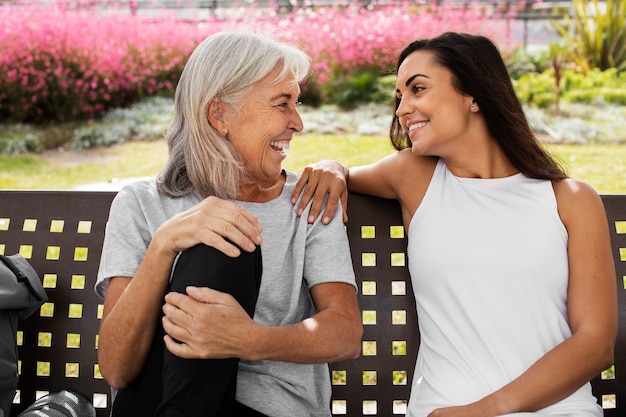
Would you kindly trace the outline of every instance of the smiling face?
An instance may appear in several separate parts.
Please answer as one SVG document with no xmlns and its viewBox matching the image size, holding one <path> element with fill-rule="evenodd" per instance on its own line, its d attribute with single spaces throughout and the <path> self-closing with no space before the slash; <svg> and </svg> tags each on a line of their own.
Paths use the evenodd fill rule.
<svg viewBox="0 0 626 417">
<path fill-rule="evenodd" d="M 445 156 L 445 154 L 460 148 L 463 144 L 463 139 L 468 133 L 471 113 L 472 97 L 462 95 L 452 86 L 452 73 L 443 67 L 434 64 L 434 56 L 432 52 L 424 50 L 411 53 L 402 63 L 398 69 L 396 92 L 399 103 L 396 114 L 402 127 L 407 131 L 412 144 L 413 152 L 423 155 Z"/>
<path fill-rule="evenodd" d="M 230 109 L 225 113 L 224 124 L 228 132 L 227 137 L 241 157 L 249 176 L 252 180 L 265 185 L 277 180 L 283 170 L 281 165 L 285 157 L 294 133 L 300 132 L 303 128 L 302 120 L 296 108 L 299 99 L 300 87 L 292 75 L 276 83 L 276 73 L 272 73 L 256 85 L 245 98 L 237 110 Z"/>
</svg>

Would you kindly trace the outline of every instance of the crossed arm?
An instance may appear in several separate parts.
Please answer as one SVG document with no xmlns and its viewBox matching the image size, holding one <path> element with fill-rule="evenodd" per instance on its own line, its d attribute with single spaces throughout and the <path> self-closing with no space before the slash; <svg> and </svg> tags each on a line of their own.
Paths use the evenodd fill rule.
<svg viewBox="0 0 626 417">
<path fill-rule="evenodd" d="M 238 357 L 254 360 L 265 359 L 305 363 L 320 363 L 355 357 L 359 355 L 362 330 L 354 286 L 342 283 L 318 284 L 310 290 L 318 313 L 302 322 L 287 326 L 263 326 L 253 321 L 230 295 L 205 288 L 188 288 L 188 295 L 174 293 L 166 295 L 170 273 L 176 253 L 200 243 L 220 248 L 235 257 L 239 251 L 222 237 L 227 237 L 242 248 L 261 243 L 259 226 L 254 217 L 237 205 L 212 198 L 164 223 L 156 232 L 134 277 L 115 277 L 110 280 L 104 303 L 104 312 L 100 330 L 99 361 L 103 376 L 113 388 L 124 388 L 139 374 L 148 354 L 162 311 L 166 315 L 162 322 L 168 335 L 165 340 L 166 346 L 174 354 L 187 358 L 215 358 Z M 176 344 L 171 337 L 181 342 Z"/>
<path fill-rule="evenodd" d="M 230 256 L 238 256 L 240 250 L 224 238 L 247 250 L 253 250 L 255 244 L 261 244 L 261 228 L 256 218 L 236 204 L 215 198 L 209 197 L 197 205 L 165 222 L 155 233 L 133 278 L 127 277 L 115 277 L 110 279 L 104 302 L 104 310 L 100 328 L 98 358 L 102 375 L 113 388 L 122 388 L 132 381 L 139 373 L 145 361 L 160 318 L 163 299 L 168 286 L 170 273 L 175 258 L 178 252 L 201 243 L 218 248 Z"/>
</svg>

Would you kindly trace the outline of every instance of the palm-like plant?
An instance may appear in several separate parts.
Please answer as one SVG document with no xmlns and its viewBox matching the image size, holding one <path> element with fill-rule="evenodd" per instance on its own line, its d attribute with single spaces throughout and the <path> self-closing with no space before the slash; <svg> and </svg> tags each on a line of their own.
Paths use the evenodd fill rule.
<svg viewBox="0 0 626 417">
<path fill-rule="evenodd" d="M 573 60 L 585 71 L 595 67 L 604 70 L 610 68 L 615 68 L 620 72 L 626 70 L 626 0 L 608 0 L 604 1 L 592 0 L 572 0 L 573 16 L 565 16 L 564 22 L 553 22 L 556 28 L 564 39 L 573 45 Z"/>
</svg>

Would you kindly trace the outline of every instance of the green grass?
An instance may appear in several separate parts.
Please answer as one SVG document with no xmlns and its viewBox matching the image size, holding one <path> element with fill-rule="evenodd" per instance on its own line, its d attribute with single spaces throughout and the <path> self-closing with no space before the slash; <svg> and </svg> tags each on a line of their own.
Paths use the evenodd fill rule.
<svg viewBox="0 0 626 417">
<path fill-rule="evenodd" d="M 626 145 L 550 145 L 546 147 L 554 154 L 563 165 L 571 177 L 585 181 L 595 188 L 600 194 L 626 194 Z"/>
<path fill-rule="evenodd" d="M 153 175 L 159 172 L 167 157 L 167 148 L 163 141 L 131 142 L 109 148 L 74 152 L 52 152 L 34 155 L 0 156 L 0 189 L 71 189 L 84 184 L 107 182 L 113 180 Z M 586 181 L 602 194 L 626 194 L 626 145 L 546 145 L 561 161 L 572 177 Z M 335 159 L 349 166 L 367 164 L 393 152 L 388 140 L 381 137 L 334 135 L 307 135 L 299 135 L 292 143 L 292 148 L 284 166 L 289 170 L 299 171 L 308 164 L 324 159 Z"/>
<path fill-rule="evenodd" d="M 82 151 L 48 152 L 41 155 L 37 154 L 10 156 L 0 156 L 0 188 L 7 189 L 71 189 L 84 184 L 107 182 L 117 178 L 121 179 L 152 175 L 158 172 L 165 162 L 167 157 L 167 149 L 164 141 L 153 141 L 149 142 L 130 142 L 109 148 Z"/>
</svg>

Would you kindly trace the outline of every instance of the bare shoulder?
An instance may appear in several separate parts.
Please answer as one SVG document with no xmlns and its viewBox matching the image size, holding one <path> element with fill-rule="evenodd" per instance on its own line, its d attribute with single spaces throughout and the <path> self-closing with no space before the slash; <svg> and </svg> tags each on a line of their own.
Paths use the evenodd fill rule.
<svg viewBox="0 0 626 417">
<path fill-rule="evenodd" d="M 439 158 L 433 157 L 415 155 L 410 150 L 403 155 L 398 163 L 398 168 L 401 173 L 396 180 L 396 192 L 402 208 L 404 221 L 407 226 L 422 201 L 431 181 Z"/>
<path fill-rule="evenodd" d="M 406 192 L 414 193 L 420 189 L 425 190 L 430 182 L 433 173 L 438 160 L 438 158 L 417 155 L 413 153 L 409 147 L 394 154 L 387 162 L 390 169 L 388 171 L 391 175 L 391 180 L 398 196 L 402 196 Z"/>
<path fill-rule="evenodd" d="M 414 155 L 410 149 L 405 149 L 387 156 L 372 164 L 358 167 L 350 168 L 350 190 L 378 196 L 383 198 L 398 199 L 408 190 L 414 191 L 428 185 L 437 160 L 436 158 L 419 156 Z"/>
<path fill-rule="evenodd" d="M 399 163 L 402 168 L 403 172 L 405 172 L 412 183 L 415 184 L 415 181 L 428 185 L 437 164 L 439 158 L 435 157 L 417 155 L 412 153 L 410 149 L 407 149 L 399 153 Z"/>
<path fill-rule="evenodd" d="M 553 181 L 553 187 L 557 202 L 559 214 L 566 225 L 570 221 L 578 219 L 582 220 L 590 215 L 604 214 L 604 209 L 602 201 L 595 189 L 585 182 L 569 178 L 563 180 Z"/>
</svg>

